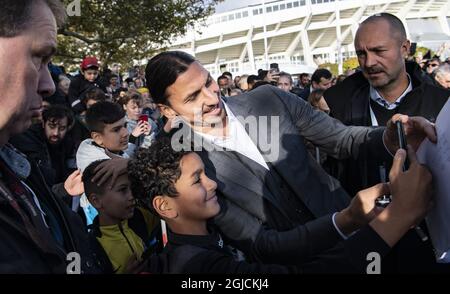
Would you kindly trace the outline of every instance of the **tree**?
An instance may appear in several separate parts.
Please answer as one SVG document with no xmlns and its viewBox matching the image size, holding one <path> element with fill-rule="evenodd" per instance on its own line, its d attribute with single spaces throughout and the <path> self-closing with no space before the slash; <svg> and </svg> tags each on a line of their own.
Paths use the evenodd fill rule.
<svg viewBox="0 0 450 294">
<path fill-rule="evenodd" d="M 69 16 L 65 25 L 58 32 L 58 53 L 55 57 L 55 61 L 67 64 L 78 64 L 85 55 L 93 55 L 99 58 L 104 65 L 113 61 L 122 63 L 124 65 L 132 65 L 133 60 L 140 60 L 149 56 L 157 50 L 165 47 L 170 40 L 185 33 L 188 27 L 192 27 L 195 23 L 204 19 L 212 13 L 214 5 L 223 0 L 107 0 L 86 0 L 81 2 L 80 16 Z M 63 0 L 67 6 L 72 0 Z"/>
<path fill-rule="evenodd" d="M 352 57 L 345 60 L 344 60 L 343 64 L 343 68 L 344 72 L 347 70 L 351 70 L 359 67 L 358 57 Z"/>
</svg>

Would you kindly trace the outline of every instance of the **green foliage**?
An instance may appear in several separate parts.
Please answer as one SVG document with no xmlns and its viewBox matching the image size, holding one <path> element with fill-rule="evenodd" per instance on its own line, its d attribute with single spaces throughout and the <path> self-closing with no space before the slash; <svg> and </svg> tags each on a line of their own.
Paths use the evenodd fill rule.
<svg viewBox="0 0 450 294">
<path fill-rule="evenodd" d="M 81 2 L 81 16 L 71 16 L 67 18 L 66 25 L 58 31 L 58 52 L 54 62 L 63 62 L 67 64 L 78 64 L 85 55 L 95 55 L 104 65 L 113 62 L 118 62 L 124 65 L 132 65 L 133 59 L 138 60 L 148 57 L 158 49 L 164 48 L 170 40 L 185 33 L 187 28 L 200 20 L 204 19 L 212 13 L 214 5 L 223 0 L 107 0 L 85 0 Z M 72 0 L 64 0 L 65 5 L 69 4 Z"/>
<path fill-rule="evenodd" d="M 423 57 L 430 49 L 425 47 L 417 47 L 416 50 L 416 52 L 414 56 L 418 56 L 418 53 L 421 52 Z M 431 56 L 435 55 L 434 54 L 433 50 L 432 52 L 431 50 Z"/>
<path fill-rule="evenodd" d="M 354 69 L 358 67 L 359 67 L 359 63 L 357 57 L 351 57 L 353 58 L 349 58 L 345 60 L 344 60 L 343 64 L 343 68 L 344 74 L 346 70 L 350 69 Z"/>
<path fill-rule="evenodd" d="M 338 64 L 330 63 L 324 63 L 320 65 L 319 68 L 324 68 L 329 70 L 333 75 L 333 76 L 337 76 L 338 74 Z"/>
</svg>

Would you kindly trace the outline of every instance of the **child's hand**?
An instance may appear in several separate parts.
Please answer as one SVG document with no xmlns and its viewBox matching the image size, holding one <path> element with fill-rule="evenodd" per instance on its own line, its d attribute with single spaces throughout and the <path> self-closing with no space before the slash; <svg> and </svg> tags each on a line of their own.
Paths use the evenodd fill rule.
<svg viewBox="0 0 450 294">
<path fill-rule="evenodd" d="M 144 270 L 146 266 L 146 263 L 141 260 L 137 258 L 136 253 L 133 253 L 133 255 L 131 255 L 127 262 L 124 273 L 127 274 L 138 274 Z"/>
<path fill-rule="evenodd" d="M 82 180 L 82 174 L 80 170 L 77 170 L 70 175 L 69 176 L 64 183 L 64 187 L 68 194 L 72 196 L 78 196 L 84 193 L 84 186 Z"/>
</svg>

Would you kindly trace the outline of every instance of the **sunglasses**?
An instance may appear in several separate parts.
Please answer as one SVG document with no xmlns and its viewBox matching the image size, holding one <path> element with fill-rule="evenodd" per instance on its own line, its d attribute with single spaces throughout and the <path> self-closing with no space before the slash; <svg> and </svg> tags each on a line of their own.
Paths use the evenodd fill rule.
<svg viewBox="0 0 450 294">
<path fill-rule="evenodd" d="M 435 67 L 439 66 L 439 64 L 428 64 L 427 67 Z"/>
</svg>

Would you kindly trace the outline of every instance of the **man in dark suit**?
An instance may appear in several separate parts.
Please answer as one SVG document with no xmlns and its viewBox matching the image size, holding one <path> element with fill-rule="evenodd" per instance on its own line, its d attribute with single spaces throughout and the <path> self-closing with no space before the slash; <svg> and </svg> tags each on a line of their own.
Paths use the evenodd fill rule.
<svg viewBox="0 0 450 294">
<path fill-rule="evenodd" d="M 206 70 L 190 55 L 180 52 L 164 52 L 150 60 L 146 70 L 146 80 L 151 86 L 150 93 L 164 115 L 172 120 L 181 119 L 188 126 L 173 135 L 174 142 L 181 140 L 194 143 L 194 147 L 204 161 L 207 175 L 217 182 L 222 211 L 214 220 L 224 235 L 252 258 L 258 261 L 299 264 L 334 246 L 352 232 L 362 227 L 373 219 L 374 198 L 384 193 L 380 187 L 365 197 L 361 194 L 349 206 L 349 198 L 337 181 L 325 173 L 317 163 L 308 155 L 303 142 L 303 137 L 316 144 L 333 156 L 343 158 L 368 152 L 381 159 L 388 155 L 383 145 L 383 128 L 377 129 L 345 126 L 323 113 L 316 111 L 305 102 L 290 94 L 269 86 L 263 86 L 249 93 L 222 101 L 219 97 L 219 88 Z M 387 244 L 368 226 L 357 235 L 365 241 L 364 249 L 375 249 L 386 253 Z M 425 132 L 433 134 L 431 124 L 424 119 L 401 117 L 405 122 L 409 120 L 408 126 L 417 125 L 418 129 L 408 127 L 408 131 L 416 133 L 423 139 Z M 395 130 L 392 125 L 386 130 L 384 143 L 395 153 Z M 360 262 L 366 257 L 362 253 L 355 258 Z M 358 201 L 365 203 L 362 208 L 358 205 Z M 418 181 L 419 186 L 428 183 Z"/>
</svg>

